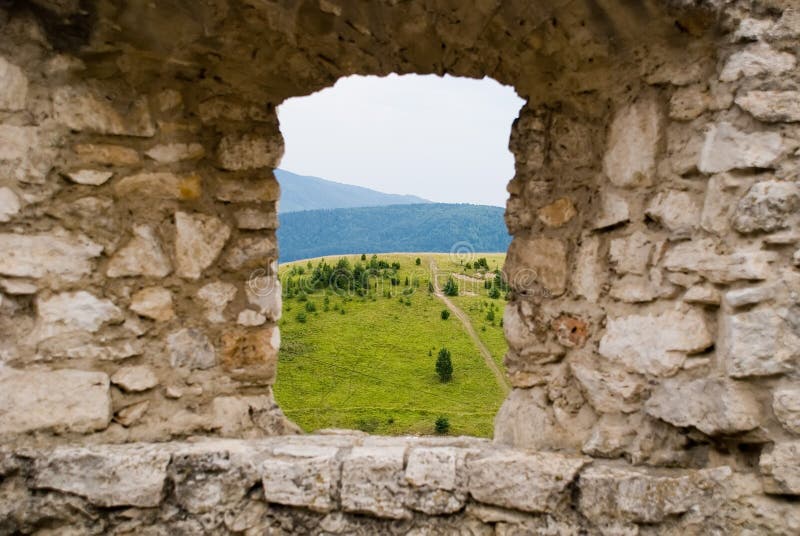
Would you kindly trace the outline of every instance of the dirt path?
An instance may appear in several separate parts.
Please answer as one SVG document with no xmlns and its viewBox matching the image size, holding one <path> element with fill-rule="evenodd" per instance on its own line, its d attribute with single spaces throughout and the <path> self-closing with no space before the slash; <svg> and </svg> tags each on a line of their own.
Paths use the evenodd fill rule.
<svg viewBox="0 0 800 536">
<path fill-rule="evenodd" d="M 481 340 L 475 330 L 467 314 L 451 301 L 440 289 L 437 278 L 434 276 L 438 269 L 435 261 L 431 260 L 430 263 L 431 275 L 434 291 L 434 295 L 445 304 L 450 311 L 460 320 L 464 328 L 479 350 L 487 366 L 493 373 L 499 386 L 506 394 L 510 392 L 510 385 L 505 375 L 494 360 L 490 351 Z"/>
</svg>

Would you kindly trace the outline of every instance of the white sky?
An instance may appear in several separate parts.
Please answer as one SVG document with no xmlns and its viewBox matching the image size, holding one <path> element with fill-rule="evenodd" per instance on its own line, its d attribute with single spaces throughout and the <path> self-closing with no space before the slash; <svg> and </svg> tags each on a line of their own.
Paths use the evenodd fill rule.
<svg viewBox="0 0 800 536">
<path fill-rule="evenodd" d="M 491 79 L 476 80 L 446 76 L 391 75 L 385 78 L 356 76 L 341 79 L 333 86 L 310 96 L 289 99 L 277 109 L 287 149 L 280 167 L 292 172 L 366 187 L 389 193 L 412 194 L 437 202 L 457 202 L 503 206 L 507 198 L 505 187 L 514 174 L 513 157 L 507 148 L 511 125 L 523 103 L 512 88 L 503 86 Z"/>
</svg>

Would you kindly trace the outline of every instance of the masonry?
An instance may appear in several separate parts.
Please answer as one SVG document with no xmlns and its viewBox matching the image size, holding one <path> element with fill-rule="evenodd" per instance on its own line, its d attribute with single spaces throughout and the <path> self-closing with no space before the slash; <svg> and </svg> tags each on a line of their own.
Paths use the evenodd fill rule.
<svg viewBox="0 0 800 536">
<path fill-rule="evenodd" d="M 0 534 L 279 533 L 553 534 L 798 533 L 800 526 L 800 182 L 800 11 L 793 0 L 512 1 L 508 2 L 189 0 L 117 2 L 102 0 L 8 0 L 0 3 L 0 468 Z M 339 431 L 304 437 L 271 397 L 279 345 L 280 287 L 275 273 L 278 186 L 272 173 L 284 152 L 275 107 L 289 97 L 310 94 L 350 74 L 386 75 L 393 72 L 493 78 L 514 88 L 527 101 L 512 129 L 510 148 L 517 161 L 505 218 L 513 238 L 504 272 L 514 292 L 504 314 L 511 393 L 497 416 L 493 443 L 469 438 L 380 438 Z"/>
</svg>

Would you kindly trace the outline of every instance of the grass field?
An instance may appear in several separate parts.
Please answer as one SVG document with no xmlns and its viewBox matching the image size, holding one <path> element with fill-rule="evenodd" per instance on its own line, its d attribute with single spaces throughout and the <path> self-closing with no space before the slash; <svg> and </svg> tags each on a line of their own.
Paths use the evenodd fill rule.
<svg viewBox="0 0 800 536">
<path fill-rule="evenodd" d="M 491 437 L 494 418 L 504 396 L 503 392 L 459 320 L 453 316 L 442 321 L 443 303 L 429 292 L 432 261 L 437 265 L 440 287 L 450 274 L 460 274 L 470 279 L 457 278 L 461 295 L 451 298 L 472 319 L 474 328 L 497 362 L 501 363 L 505 348 L 500 322 L 505 299 L 490 299 L 477 270 L 464 270 L 462 263 L 446 254 L 384 254 L 377 258 L 400 268 L 387 270 L 387 276 L 371 278 L 366 295 L 300 286 L 311 275 L 307 260 L 281 265 L 280 273 L 284 288 L 284 309 L 281 321 L 282 343 L 275 391 L 277 399 L 285 413 L 306 431 L 328 428 L 353 428 L 380 434 L 433 434 L 436 418 L 447 417 L 450 426 L 449 433 Z M 452 382 L 441 383 L 435 372 L 436 356 L 442 346 L 451 351 L 454 373 Z M 480 254 L 491 269 L 502 266 L 503 254 Z M 495 312 L 494 326 L 485 318 L 490 306 Z M 360 261 L 360 256 L 346 256 L 351 266 Z M 326 259 L 328 264 L 337 264 L 339 256 Z M 313 259 L 310 264 L 315 267 L 320 259 Z"/>
</svg>

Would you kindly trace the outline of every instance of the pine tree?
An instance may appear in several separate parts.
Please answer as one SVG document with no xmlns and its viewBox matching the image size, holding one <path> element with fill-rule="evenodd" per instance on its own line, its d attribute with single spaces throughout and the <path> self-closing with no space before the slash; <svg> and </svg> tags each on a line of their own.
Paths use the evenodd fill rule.
<svg viewBox="0 0 800 536">
<path fill-rule="evenodd" d="M 450 351 L 445 348 L 441 348 L 439 352 L 435 367 L 436 372 L 441 382 L 444 383 L 452 381 L 453 369 Z"/>
</svg>

